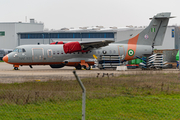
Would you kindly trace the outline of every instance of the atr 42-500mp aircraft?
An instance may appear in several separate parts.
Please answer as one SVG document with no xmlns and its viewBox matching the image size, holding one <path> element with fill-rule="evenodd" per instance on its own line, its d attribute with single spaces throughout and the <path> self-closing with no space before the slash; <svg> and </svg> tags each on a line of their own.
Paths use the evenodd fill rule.
<svg viewBox="0 0 180 120">
<path fill-rule="evenodd" d="M 56 42 L 52 43 L 49 45 L 26 45 L 18 46 L 18 47 L 14 49 L 14 51 L 5 56 L 3 59 L 6 62 L 14 65 L 14 69 L 17 70 L 19 66 L 28 65 L 32 68 L 32 65 L 49 65 L 53 68 L 61 68 L 65 66 L 75 66 L 77 70 L 78 69 L 81 69 L 82 66 L 86 68 L 86 69 L 90 69 L 89 65 L 94 65 L 94 63 L 93 54 L 97 56 L 108 55 L 120 56 L 124 55 L 125 56 L 123 60 L 124 61 L 135 59 L 137 55 L 138 56 L 140 57 L 152 54 L 153 48 L 156 45 L 162 45 L 167 26 L 170 16 L 171 13 L 167 12 L 165 13 L 160 13 L 156 15 L 153 17 L 151 22 L 147 28 L 146 28 L 140 33 L 134 37 L 128 40 L 126 40 L 119 42 L 111 43 L 114 41 L 104 40 L 105 41 L 87 42 L 80 41 L 74 42 Z"/>
</svg>

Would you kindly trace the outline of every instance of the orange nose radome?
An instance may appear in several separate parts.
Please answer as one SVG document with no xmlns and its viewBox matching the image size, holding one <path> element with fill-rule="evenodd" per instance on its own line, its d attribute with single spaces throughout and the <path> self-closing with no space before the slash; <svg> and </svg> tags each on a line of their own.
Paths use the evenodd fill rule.
<svg viewBox="0 0 180 120">
<path fill-rule="evenodd" d="M 8 55 L 7 55 L 3 57 L 3 61 L 6 62 L 8 62 Z"/>
</svg>

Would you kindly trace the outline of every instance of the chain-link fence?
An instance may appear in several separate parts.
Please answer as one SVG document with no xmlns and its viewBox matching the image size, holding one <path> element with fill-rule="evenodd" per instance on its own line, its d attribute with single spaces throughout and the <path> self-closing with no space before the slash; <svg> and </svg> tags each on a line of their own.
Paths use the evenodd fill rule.
<svg viewBox="0 0 180 120">
<path fill-rule="evenodd" d="M 148 74 L 126 75 L 122 75 L 114 77 L 110 76 L 109 77 L 100 75 L 96 78 L 94 77 L 85 79 L 81 79 L 83 83 L 86 88 L 86 120 L 98 120 L 121 119 L 180 119 L 180 83 L 179 74 L 162 73 L 160 74 Z M 43 82 L 39 81 L 20 83 L 4 84 L 6 83 L 0 84 L 0 119 L 51 119 L 78 120 L 82 118 L 82 91 L 77 81 L 75 80 L 58 80 Z"/>
</svg>

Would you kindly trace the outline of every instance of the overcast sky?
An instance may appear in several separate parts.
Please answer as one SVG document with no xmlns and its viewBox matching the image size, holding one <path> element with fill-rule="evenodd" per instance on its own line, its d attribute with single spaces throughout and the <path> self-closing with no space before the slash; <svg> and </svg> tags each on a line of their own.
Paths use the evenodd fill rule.
<svg viewBox="0 0 180 120">
<path fill-rule="evenodd" d="M 171 12 L 171 15 L 177 17 L 170 20 L 169 25 L 176 25 L 174 24 L 180 25 L 180 0 L 0 0 L 0 6 L 1 16 L 0 22 L 17 22 L 19 21 L 26 22 L 26 16 L 28 23 L 30 18 L 33 18 L 39 22 L 44 22 L 45 28 L 52 29 L 59 29 L 65 27 L 95 26 L 100 25 L 107 27 L 115 26 L 120 27 L 124 27 L 128 25 L 139 26 L 147 26 L 149 23 L 149 18 L 154 16 L 156 14 L 162 12 Z"/>
</svg>

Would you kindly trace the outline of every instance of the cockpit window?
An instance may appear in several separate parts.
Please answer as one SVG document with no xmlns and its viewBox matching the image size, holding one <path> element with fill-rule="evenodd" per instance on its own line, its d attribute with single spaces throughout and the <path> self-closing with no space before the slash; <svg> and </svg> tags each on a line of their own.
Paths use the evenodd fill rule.
<svg viewBox="0 0 180 120">
<path fill-rule="evenodd" d="M 26 52 L 24 48 L 22 48 L 22 52 Z"/>
<path fill-rule="evenodd" d="M 17 48 L 12 51 L 14 52 L 18 52 L 18 48 Z"/>
<path fill-rule="evenodd" d="M 18 53 L 26 52 L 24 48 L 17 48 L 12 51 L 14 52 L 20 52 Z"/>
<path fill-rule="evenodd" d="M 21 53 L 22 51 L 22 49 L 19 49 L 18 52 Z"/>
</svg>

